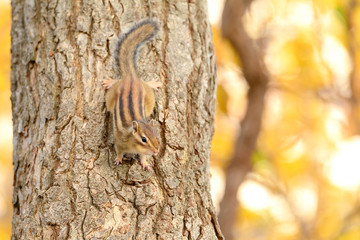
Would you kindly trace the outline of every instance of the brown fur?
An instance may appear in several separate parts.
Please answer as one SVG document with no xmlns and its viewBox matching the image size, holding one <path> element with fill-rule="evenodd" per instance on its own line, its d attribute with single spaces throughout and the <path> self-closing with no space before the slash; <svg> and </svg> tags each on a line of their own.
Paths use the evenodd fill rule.
<svg viewBox="0 0 360 240">
<path fill-rule="evenodd" d="M 157 153 L 159 148 L 159 144 L 157 136 L 152 126 L 145 120 L 153 111 L 155 104 L 155 96 L 152 87 L 138 78 L 135 67 L 136 51 L 139 46 L 150 39 L 158 29 L 156 23 L 150 20 L 145 20 L 134 26 L 128 33 L 124 34 L 119 46 L 119 64 L 122 76 L 120 80 L 116 81 L 112 80 L 105 80 L 103 84 L 105 88 L 109 89 L 106 95 L 106 104 L 107 108 L 113 115 L 115 143 L 117 154 L 116 164 L 120 163 L 122 159 L 123 153 L 136 153 L 148 155 L 152 155 Z M 143 157 L 141 159 L 144 169 L 149 167 Z M 146 143 L 142 142 L 142 138 L 146 138 Z"/>
</svg>

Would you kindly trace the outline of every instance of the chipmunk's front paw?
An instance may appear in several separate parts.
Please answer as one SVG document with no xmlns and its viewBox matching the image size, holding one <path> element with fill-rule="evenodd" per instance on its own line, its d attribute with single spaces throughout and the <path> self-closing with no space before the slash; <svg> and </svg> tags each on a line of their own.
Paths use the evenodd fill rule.
<svg viewBox="0 0 360 240">
<path fill-rule="evenodd" d="M 102 83 L 103 86 L 105 90 L 107 90 L 111 88 L 112 86 L 116 81 L 116 80 L 108 78 L 107 78 L 103 80 Z"/>
<path fill-rule="evenodd" d="M 118 154 L 114 161 L 115 166 L 116 165 L 119 165 L 121 162 L 122 164 L 123 154 Z"/>
<path fill-rule="evenodd" d="M 151 167 L 149 163 L 147 161 L 145 156 L 141 156 L 140 163 L 143 169 L 143 170 L 148 171 L 152 168 Z"/>
<path fill-rule="evenodd" d="M 150 80 L 152 81 L 146 82 L 150 87 L 156 91 L 160 88 L 162 87 L 162 83 L 160 81 L 154 80 Z"/>
</svg>

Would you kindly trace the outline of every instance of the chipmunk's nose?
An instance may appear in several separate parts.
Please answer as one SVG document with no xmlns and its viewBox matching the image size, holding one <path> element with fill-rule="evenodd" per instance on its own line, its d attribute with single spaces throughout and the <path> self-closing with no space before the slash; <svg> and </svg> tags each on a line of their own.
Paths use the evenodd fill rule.
<svg viewBox="0 0 360 240">
<path fill-rule="evenodd" d="M 156 155 L 160 152 L 158 151 L 160 150 L 156 149 L 155 148 L 154 155 Z"/>
</svg>

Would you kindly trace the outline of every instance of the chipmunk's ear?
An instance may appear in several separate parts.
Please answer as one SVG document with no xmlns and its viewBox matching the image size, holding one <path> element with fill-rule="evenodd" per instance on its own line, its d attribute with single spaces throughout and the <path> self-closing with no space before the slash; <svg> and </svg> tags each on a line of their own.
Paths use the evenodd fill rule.
<svg viewBox="0 0 360 240">
<path fill-rule="evenodd" d="M 155 120 L 151 119 L 149 122 L 149 124 L 153 127 L 155 127 Z"/>
<path fill-rule="evenodd" d="M 132 121 L 133 134 L 137 133 L 138 131 L 138 122 L 136 121 Z"/>
</svg>

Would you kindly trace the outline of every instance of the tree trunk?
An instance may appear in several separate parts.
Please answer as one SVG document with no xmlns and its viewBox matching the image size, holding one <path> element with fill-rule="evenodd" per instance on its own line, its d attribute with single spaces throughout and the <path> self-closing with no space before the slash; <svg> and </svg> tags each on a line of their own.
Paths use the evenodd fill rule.
<svg viewBox="0 0 360 240">
<path fill-rule="evenodd" d="M 12 239 L 207 239 L 222 239 L 209 191 L 209 164 L 210 142 L 212 137 L 215 105 L 216 71 L 211 31 L 207 16 L 206 1 L 120 1 L 112 0 L 94 1 L 66 0 L 28 1 L 12 0 L 12 64 L 11 81 L 14 136 L 13 162 L 14 166 L 13 219 Z M 163 87 L 157 95 L 154 117 L 161 137 L 161 147 L 159 156 L 150 160 L 153 170 L 143 171 L 137 161 L 126 161 L 117 167 L 113 163 L 115 156 L 110 115 L 106 112 L 104 96 L 101 80 L 106 77 L 117 78 L 120 73 L 116 66 L 114 53 L 120 34 L 135 22 L 147 17 L 158 19 L 162 26 L 154 41 L 146 45 L 139 54 L 138 74 L 141 79 L 146 81 L 154 78 L 162 82 Z"/>
</svg>

